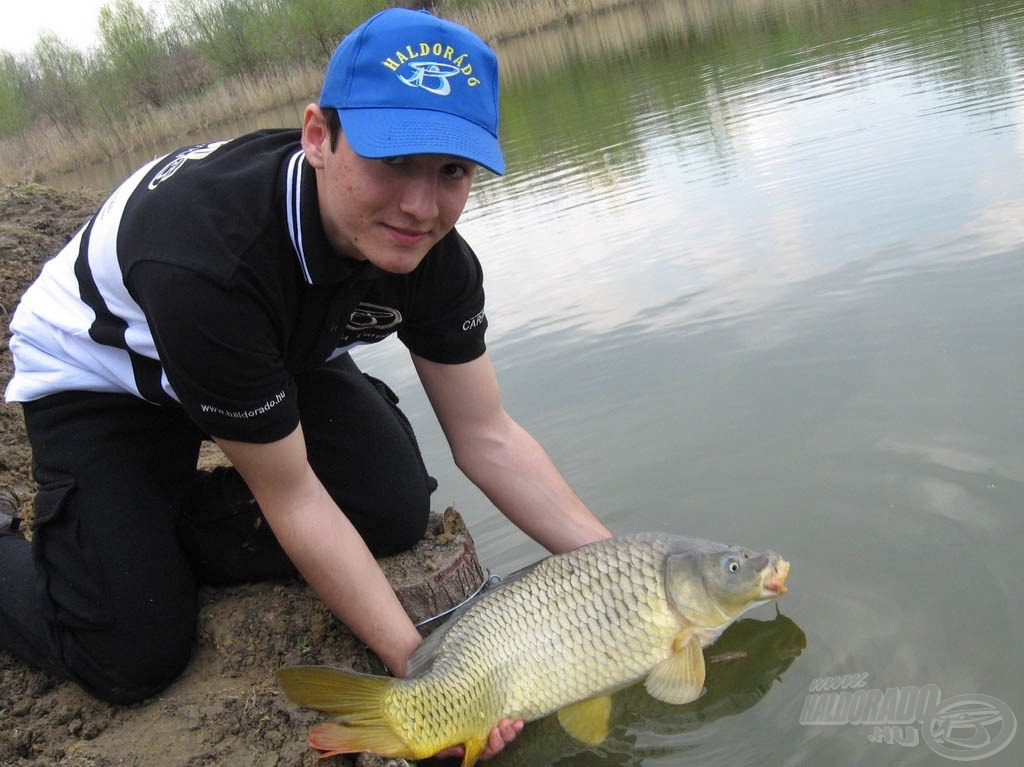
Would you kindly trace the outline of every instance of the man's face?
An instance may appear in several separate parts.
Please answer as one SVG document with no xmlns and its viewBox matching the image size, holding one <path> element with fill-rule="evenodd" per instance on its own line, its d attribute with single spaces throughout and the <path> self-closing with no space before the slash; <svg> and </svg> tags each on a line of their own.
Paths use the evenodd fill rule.
<svg viewBox="0 0 1024 767">
<path fill-rule="evenodd" d="M 316 169 L 320 212 L 328 239 L 339 253 L 360 260 L 367 260 L 384 270 L 395 273 L 408 273 L 417 267 L 431 247 L 452 229 L 465 207 L 477 165 L 469 160 L 441 155 L 417 155 L 386 159 L 368 159 L 355 154 L 342 131 L 333 152 L 320 109 L 307 107 L 302 146 L 310 163 Z"/>
</svg>

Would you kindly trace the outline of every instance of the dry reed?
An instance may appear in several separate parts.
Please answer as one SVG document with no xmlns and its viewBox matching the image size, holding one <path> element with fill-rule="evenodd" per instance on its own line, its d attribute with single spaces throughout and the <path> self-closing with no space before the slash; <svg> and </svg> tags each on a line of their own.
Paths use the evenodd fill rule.
<svg viewBox="0 0 1024 767">
<path fill-rule="evenodd" d="M 163 146 L 174 139 L 304 99 L 314 99 L 322 77 L 322 66 L 310 64 L 267 75 L 221 81 L 193 98 L 172 103 L 160 108 L 148 108 L 120 116 L 116 123 L 94 126 L 72 132 L 57 126 L 37 126 L 24 135 L 0 141 L 0 180 L 10 182 L 27 180 L 36 181 L 110 159 L 126 152 Z"/>
<path fill-rule="evenodd" d="M 455 6 L 442 0 L 436 8 L 440 14 L 474 30 L 480 37 L 491 42 L 497 42 L 570 22 L 574 19 L 634 3 L 639 0 L 563 0 L 520 0 L 512 2 L 505 0 L 486 0 L 470 5 Z"/>
</svg>

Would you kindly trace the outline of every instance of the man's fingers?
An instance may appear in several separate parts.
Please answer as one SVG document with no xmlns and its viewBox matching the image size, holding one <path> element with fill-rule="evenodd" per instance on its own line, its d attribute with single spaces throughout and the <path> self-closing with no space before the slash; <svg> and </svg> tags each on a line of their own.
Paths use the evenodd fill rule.
<svg viewBox="0 0 1024 767">
<path fill-rule="evenodd" d="M 499 726 L 491 730 L 489 735 L 487 748 L 481 758 L 490 758 L 503 750 L 506 742 Z"/>
<path fill-rule="evenodd" d="M 481 759 L 488 759 L 496 755 L 502 751 L 506 745 L 512 742 L 519 733 L 521 733 L 524 727 L 524 722 L 520 720 L 513 721 L 506 718 L 501 720 L 496 727 L 492 729 L 489 735 L 487 747 L 481 756 Z"/>
<path fill-rule="evenodd" d="M 480 760 L 486 760 L 495 756 L 503 750 L 506 745 L 510 743 L 523 731 L 525 723 L 521 720 L 514 721 L 504 718 L 489 732 L 487 746 L 480 756 Z M 464 748 L 460 746 L 454 746 L 437 753 L 434 758 L 445 759 L 464 756 Z"/>
</svg>

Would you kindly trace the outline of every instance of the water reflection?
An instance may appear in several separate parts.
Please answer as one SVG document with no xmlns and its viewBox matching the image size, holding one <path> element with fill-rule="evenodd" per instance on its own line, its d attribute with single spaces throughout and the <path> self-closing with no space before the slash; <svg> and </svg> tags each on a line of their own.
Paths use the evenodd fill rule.
<svg viewBox="0 0 1024 767">
<path fill-rule="evenodd" d="M 979 251 L 961 246 L 968 233 L 1013 244 L 1021 242 L 1021 99 L 1019 5 L 994 3 L 983 9 L 950 2 L 924 11 L 901 3 L 863 3 L 854 9 L 804 2 L 717 4 L 663 1 L 627 8 L 567 29 L 510 43 L 501 51 L 513 75 L 504 99 L 511 174 L 481 193 L 462 227 L 475 234 L 474 222 L 485 219 L 487 253 L 513 271 L 523 266 L 510 250 L 543 254 L 529 263 L 539 284 L 565 287 L 541 301 L 508 299 L 516 334 L 561 332 L 585 324 L 591 333 L 604 333 L 652 312 L 681 326 L 758 311 L 792 286 L 875 252 L 906 258 L 942 249 L 947 257 Z M 995 160 L 990 149 L 991 133 L 1003 136 L 1010 154 Z M 765 35 L 765 27 L 785 21 L 788 37 Z M 963 206 L 966 185 L 974 185 L 975 200 Z M 506 285 L 511 274 L 497 273 L 490 282 Z M 977 176 L 980 162 L 992 162 L 988 174 Z M 959 145 L 954 157 L 946 151 L 952 139 Z M 880 34 L 877 23 L 899 25 Z M 713 23 L 727 13 L 729 25 Z"/>
<path fill-rule="evenodd" d="M 1010 662 L 1024 633 L 1024 618 L 1014 606 L 1024 582 L 1018 551 L 1024 540 L 1024 417 L 1019 394 L 1024 362 L 1020 285 L 1024 280 L 1024 2 L 775 2 L 690 34 L 677 27 L 622 23 L 624 44 L 613 50 L 612 15 L 513 46 L 522 47 L 506 97 L 509 176 L 486 181 L 462 228 L 487 268 L 491 351 L 501 369 L 507 406 L 539 435 L 582 494 L 617 530 L 668 529 L 777 547 L 795 561 L 790 610 L 808 633 L 808 647 L 772 700 L 697 730 L 656 734 L 641 724 L 621 736 L 626 763 L 918 764 L 935 757 L 929 751 L 873 742 L 861 727 L 801 728 L 798 714 L 811 679 L 840 672 L 868 672 L 873 686 L 937 684 L 945 694 L 989 693 L 1024 713 L 1022 668 Z M 471 520 L 484 559 L 511 569 L 537 554 L 483 510 Z M 480 497 L 440 470 L 446 500 L 473 510 Z M 1016 741 L 987 764 L 1019 765 L 1024 749 Z M 954 649 L 944 643 L 967 625 L 987 627 Z M 439 435 L 426 448 L 443 464 L 446 449 Z M 651 3 L 650 9 L 683 8 L 687 3 Z"/>
</svg>

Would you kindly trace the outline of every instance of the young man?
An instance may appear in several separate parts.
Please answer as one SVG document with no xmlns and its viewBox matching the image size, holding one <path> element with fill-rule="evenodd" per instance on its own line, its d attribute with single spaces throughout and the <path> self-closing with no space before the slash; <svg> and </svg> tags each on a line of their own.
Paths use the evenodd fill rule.
<svg viewBox="0 0 1024 767">
<path fill-rule="evenodd" d="M 23 403 L 38 487 L 32 546 L 11 530 L 0 538 L 0 646 L 43 668 L 74 679 L 96 696 L 119 703 L 141 700 L 172 682 L 187 662 L 195 631 L 197 585 L 271 577 L 298 570 L 327 605 L 400 676 L 420 638 L 373 558 L 412 546 L 424 532 L 432 486 L 410 429 L 386 386 L 361 375 L 347 350 L 396 333 L 407 348 L 460 467 L 512 521 L 551 551 L 564 551 L 610 534 L 568 487 L 539 444 L 505 413 L 483 339 L 486 325 L 480 263 L 453 228 L 467 200 L 477 165 L 504 172 L 498 140 L 498 71 L 493 52 L 471 32 L 426 13 L 393 9 L 374 16 L 345 38 L 329 64 L 319 104 L 307 106 L 301 131 L 264 132 L 182 150 L 153 161 L 126 181 L 28 289 L 13 319 L 11 348 L 17 365 L 6 398 Z M 197 473 L 198 445 L 208 436 L 220 446 L 233 467 Z M 513 736 L 516 728 L 506 721 L 492 733 L 492 753 Z"/>
</svg>

